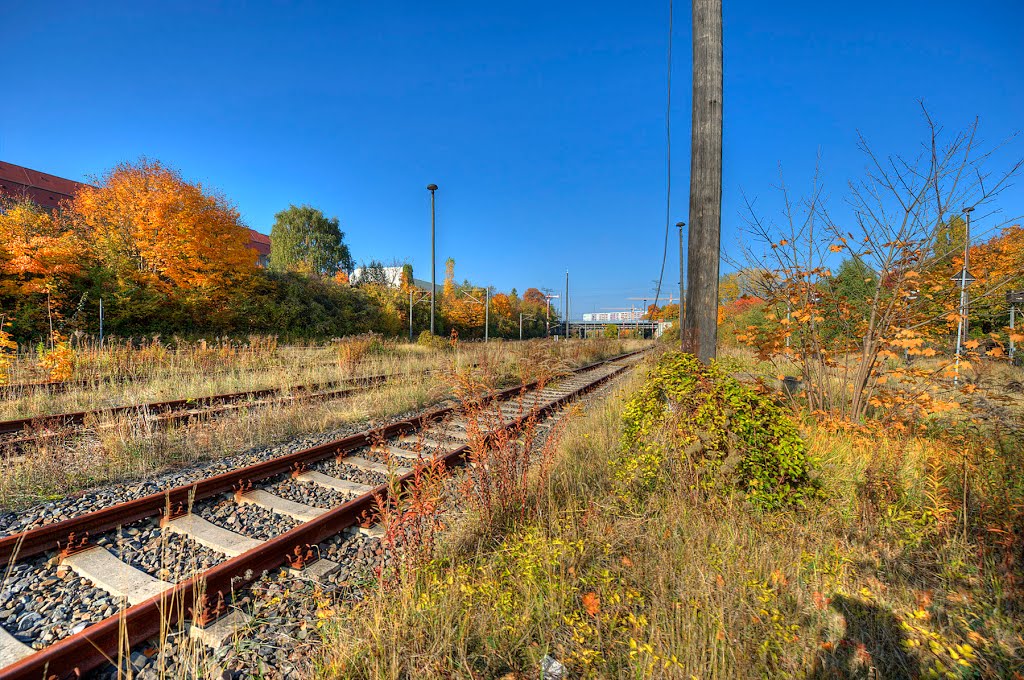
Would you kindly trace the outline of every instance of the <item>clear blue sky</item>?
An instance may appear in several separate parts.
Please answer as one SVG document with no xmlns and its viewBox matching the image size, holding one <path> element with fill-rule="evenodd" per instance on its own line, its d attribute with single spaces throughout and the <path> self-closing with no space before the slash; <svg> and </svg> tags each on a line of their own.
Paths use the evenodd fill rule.
<svg viewBox="0 0 1024 680">
<path fill-rule="evenodd" d="M 429 202 L 425 184 L 438 183 L 438 278 L 444 257 L 455 257 L 457 277 L 522 292 L 527 286 L 562 288 L 566 267 L 572 271 L 574 313 L 629 305 L 628 297 L 649 294 L 660 264 L 664 224 L 667 0 L 647 2 L 233 2 L 29 3 L 0 0 L 4 54 L 4 102 L 0 109 L 0 159 L 76 179 L 98 174 L 118 162 L 147 154 L 229 195 L 251 227 L 268 232 L 275 212 L 292 203 L 308 203 L 340 218 L 355 259 L 412 259 L 418 279 L 429 277 Z M 979 115 L 985 137 L 994 142 L 1024 127 L 1024 4 L 1016 0 L 864 0 L 860 2 L 725 0 L 725 133 L 723 246 L 734 246 L 742 220 L 742 193 L 759 198 L 769 211 L 780 162 L 794 187 L 805 186 L 820 148 L 828 186 L 837 204 L 846 181 L 865 167 L 855 145 L 859 128 L 880 151 L 911 151 L 923 135 L 917 98 L 948 128 L 960 128 Z M 690 32 L 689 3 L 676 0 L 673 106 L 673 222 L 686 219 L 689 157 Z M 1024 192 L 1019 185 L 1002 197 L 1007 214 L 1024 214 Z M 678 261 L 672 240 L 665 285 L 676 286 Z"/>
</svg>

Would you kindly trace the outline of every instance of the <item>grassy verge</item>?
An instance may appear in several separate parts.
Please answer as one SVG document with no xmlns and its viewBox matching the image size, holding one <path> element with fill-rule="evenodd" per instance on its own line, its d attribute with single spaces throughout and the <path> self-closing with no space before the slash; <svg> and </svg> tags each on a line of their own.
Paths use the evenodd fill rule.
<svg viewBox="0 0 1024 680">
<path fill-rule="evenodd" d="M 568 667 L 570 677 L 1015 678 L 1024 666 L 1024 629 L 1019 571 L 1024 484 L 1020 448 L 973 432 L 924 437 L 823 423 L 803 429 L 817 489 L 793 508 L 759 510 L 742 493 L 696 483 L 692 468 L 675 449 L 658 461 L 658 481 L 639 492 L 622 484 L 623 457 L 637 454 L 623 447 L 623 423 L 628 399 L 642 384 L 638 378 L 570 422 L 547 475 L 532 487 L 530 506 L 537 508 L 516 521 L 485 525 L 476 512 L 461 514 L 424 564 L 398 573 L 334 621 L 315 677 L 396 678 L 500 677 L 537 678 L 548 655 Z"/>
</svg>

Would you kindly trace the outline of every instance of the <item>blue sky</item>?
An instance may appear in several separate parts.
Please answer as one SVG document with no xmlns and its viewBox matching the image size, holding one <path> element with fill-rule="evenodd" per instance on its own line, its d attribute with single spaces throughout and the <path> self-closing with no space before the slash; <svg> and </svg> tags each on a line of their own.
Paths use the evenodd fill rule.
<svg viewBox="0 0 1024 680">
<path fill-rule="evenodd" d="M 560 291 L 567 267 L 571 271 L 574 313 L 629 306 L 629 297 L 649 295 L 660 266 L 665 214 L 665 79 L 668 2 L 654 2 L 213 2 L 49 3 L 43 12 L 27 3 L 0 0 L 5 61 L 5 103 L 0 108 L 0 159 L 79 180 L 141 155 L 157 158 L 229 196 L 251 227 L 268 232 L 276 210 L 306 202 L 340 218 L 355 259 L 410 259 L 418 278 L 429 278 L 429 182 L 438 183 L 438 278 L 448 255 L 456 258 L 456 276 L 502 289 L 550 286 Z M 828 190 L 838 205 L 846 180 L 861 173 L 865 164 L 855 146 L 858 129 L 882 152 L 913 151 L 923 134 L 918 99 L 948 128 L 960 128 L 979 116 L 984 137 L 994 143 L 1024 127 L 1024 4 L 1016 0 L 846 2 L 725 0 L 725 97 L 723 247 L 731 251 L 741 234 L 744 193 L 771 213 L 780 163 L 797 191 L 806 185 L 820 150 Z M 673 68 L 673 222 L 687 219 L 690 93 L 690 4 L 677 0 Z M 1001 200 L 1005 214 L 1024 214 L 1024 190 L 1015 185 Z M 664 285 L 678 282 L 677 246 L 671 242 Z"/>
</svg>

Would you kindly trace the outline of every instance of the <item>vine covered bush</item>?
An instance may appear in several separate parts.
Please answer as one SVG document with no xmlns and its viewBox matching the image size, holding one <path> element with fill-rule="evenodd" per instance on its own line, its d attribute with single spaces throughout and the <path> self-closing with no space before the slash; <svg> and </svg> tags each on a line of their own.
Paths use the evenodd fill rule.
<svg viewBox="0 0 1024 680">
<path fill-rule="evenodd" d="M 794 423 L 768 396 L 760 394 L 729 376 L 717 365 L 705 366 L 691 355 L 668 351 L 652 368 L 643 385 L 626 405 L 622 441 L 622 455 L 614 462 L 621 498 L 642 497 L 656 488 L 669 466 L 682 468 L 692 489 L 741 492 L 754 506 L 770 509 L 803 504 L 814 492 L 815 486 L 810 476 L 807 449 Z"/>
</svg>

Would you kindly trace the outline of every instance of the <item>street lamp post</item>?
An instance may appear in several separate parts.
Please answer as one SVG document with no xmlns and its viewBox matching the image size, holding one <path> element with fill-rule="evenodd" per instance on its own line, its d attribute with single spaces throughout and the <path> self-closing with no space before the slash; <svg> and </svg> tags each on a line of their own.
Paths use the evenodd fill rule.
<svg viewBox="0 0 1024 680">
<path fill-rule="evenodd" d="M 489 287 L 485 289 L 485 344 L 489 342 Z"/>
<path fill-rule="evenodd" d="M 435 193 L 438 188 L 436 184 L 431 183 L 426 186 L 431 195 L 431 288 L 430 295 L 431 299 L 430 322 L 430 332 L 432 336 L 435 334 L 435 309 L 436 287 L 435 245 Z"/>
<path fill-rule="evenodd" d="M 569 333 L 570 325 L 569 318 L 570 314 L 569 301 L 569 270 L 566 271 L 565 298 L 564 304 L 565 310 L 565 339 L 569 340 Z"/>
<path fill-rule="evenodd" d="M 684 296 L 685 274 L 684 240 L 683 235 L 683 229 L 685 226 L 685 222 L 681 221 L 676 224 L 679 231 L 679 247 L 680 269 L 679 295 L 678 323 L 680 338 L 680 349 L 686 350 L 683 333 L 683 329 L 685 314 L 685 300 Z"/>
</svg>

